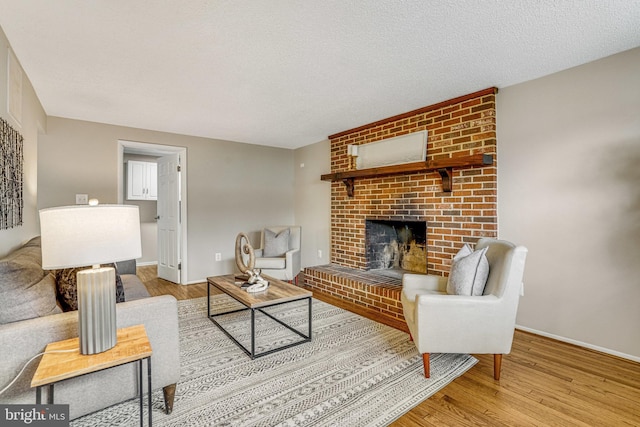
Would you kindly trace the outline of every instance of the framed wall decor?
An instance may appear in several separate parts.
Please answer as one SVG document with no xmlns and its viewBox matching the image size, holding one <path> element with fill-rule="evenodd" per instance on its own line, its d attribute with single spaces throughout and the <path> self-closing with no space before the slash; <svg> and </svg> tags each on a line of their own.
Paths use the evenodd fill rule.
<svg viewBox="0 0 640 427">
<path fill-rule="evenodd" d="M 10 115 L 21 128 L 22 124 L 22 102 L 23 80 L 23 71 L 13 51 L 9 47 L 7 62 L 8 66 L 7 73 L 8 78 L 7 87 L 7 109 Z"/>
<path fill-rule="evenodd" d="M 8 229 L 19 226 L 23 224 L 23 150 L 23 138 L 21 134 L 10 126 L 8 122 L 0 117 L 0 230 Z"/>
</svg>

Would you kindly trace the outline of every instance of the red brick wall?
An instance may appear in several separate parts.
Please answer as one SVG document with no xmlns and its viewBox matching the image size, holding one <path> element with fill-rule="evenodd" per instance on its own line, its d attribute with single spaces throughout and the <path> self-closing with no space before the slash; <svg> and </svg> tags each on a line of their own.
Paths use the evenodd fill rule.
<svg viewBox="0 0 640 427">
<path fill-rule="evenodd" d="M 358 145 L 428 129 L 427 159 L 436 159 L 482 153 L 494 154 L 494 165 L 453 170 L 453 192 L 443 193 L 440 176 L 437 172 L 408 174 L 376 178 L 356 178 L 354 197 L 348 198 L 343 182 L 333 182 L 331 192 L 331 215 L 332 263 L 359 269 L 365 269 L 365 218 L 403 220 L 422 220 L 427 222 L 427 273 L 448 275 L 452 255 L 466 242 L 473 244 L 481 237 L 497 237 L 497 174 L 495 96 L 497 88 L 485 90 L 417 110 L 331 136 L 331 173 L 349 170 L 348 144 Z"/>
</svg>

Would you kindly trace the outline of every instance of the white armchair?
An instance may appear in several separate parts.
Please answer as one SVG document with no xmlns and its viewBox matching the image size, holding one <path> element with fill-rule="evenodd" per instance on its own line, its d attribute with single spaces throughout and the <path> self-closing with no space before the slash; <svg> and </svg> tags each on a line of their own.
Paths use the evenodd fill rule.
<svg viewBox="0 0 640 427">
<path fill-rule="evenodd" d="M 262 230 L 260 248 L 254 250 L 255 256 L 255 268 L 261 269 L 263 274 L 281 280 L 297 282 L 297 277 L 301 270 L 301 227 L 297 226 L 270 226 Z"/>
<path fill-rule="evenodd" d="M 429 353 L 457 353 L 494 354 L 494 378 L 499 381 L 502 359 L 502 355 L 510 353 L 513 339 L 517 309 L 522 288 L 522 281 L 527 250 L 524 246 L 516 246 L 510 242 L 485 238 L 478 241 L 476 250 L 487 248 L 486 256 L 489 264 L 489 273 L 483 295 L 475 296 L 448 295 L 446 291 L 448 278 L 428 275 L 407 274 L 403 275 L 403 287 L 401 298 L 405 319 L 416 347 L 423 356 L 425 378 L 430 376 Z"/>
</svg>

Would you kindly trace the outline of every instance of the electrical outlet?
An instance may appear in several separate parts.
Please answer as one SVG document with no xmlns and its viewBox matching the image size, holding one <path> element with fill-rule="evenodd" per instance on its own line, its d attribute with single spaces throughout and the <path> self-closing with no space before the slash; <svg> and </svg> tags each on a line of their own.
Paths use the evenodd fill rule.
<svg viewBox="0 0 640 427">
<path fill-rule="evenodd" d="M 318 257 L 319 258 L 321 259 L 322 257 L 322 250 L 318 249 L 320 250 L 317 251 Z"/>
<path fill-rule="evenodd" d="M 77 194 L 75 195 L 76 199 L 76 205 L 84 205 L 88 204 L 89 200 L 88 198 L 88 194 Z"/>
<path fill-rule="evenodd" d="M 222 260 L 222 256 L 221 253 L 215 253 L 215 261 L 220 261 Z"/>
</svg>

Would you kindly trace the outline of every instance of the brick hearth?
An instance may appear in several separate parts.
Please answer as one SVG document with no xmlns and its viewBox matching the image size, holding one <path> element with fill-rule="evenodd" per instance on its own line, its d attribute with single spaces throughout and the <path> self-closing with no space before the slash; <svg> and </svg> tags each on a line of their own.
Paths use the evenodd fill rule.
<svg viewBox="0 0 640 427">
<path fill-rule="evenodd" d="M 334 264 L 305 268 L 305 284 L 316 291 L 351 302 L 357 305 L 373 309 L 386 316 L 403 320 L 402 311 L 400 300 L 401 279 L 382 275 L 372 272 L 355 269 Z"/>
<path fill-rule="evenodd" d="M 425 173 L 419 172 L 383 177 L 356 179 L 354 197 L 348 197 L 345 186 L 340 182 L 331 183 L 331 265 L 305 268 L 305 284 L 316 290 L 378 311 L 383 315 L 403 320 L 400 298 L 400 280 L 366 272 L 365 219 L 423 221 L 427 222 L 427 273 L 447 276 L 452 257 L 464 243 L 474 244 L 481 237 L 497 237 L 497 171 L 495 97 L 497 89 L 491 88 L 330 136 L 331 150 L 331 173 L 349 170 L 350 164 L 346 146 L 363 144 L 428 129 L 427 160 L 434 160 L 482 153 L 494 155 L 495 162 L 489 166 L 453 169 L 453 185 L 451 193 L 443 192 L 440 175 L 436 172 Z"/>
</svg>

